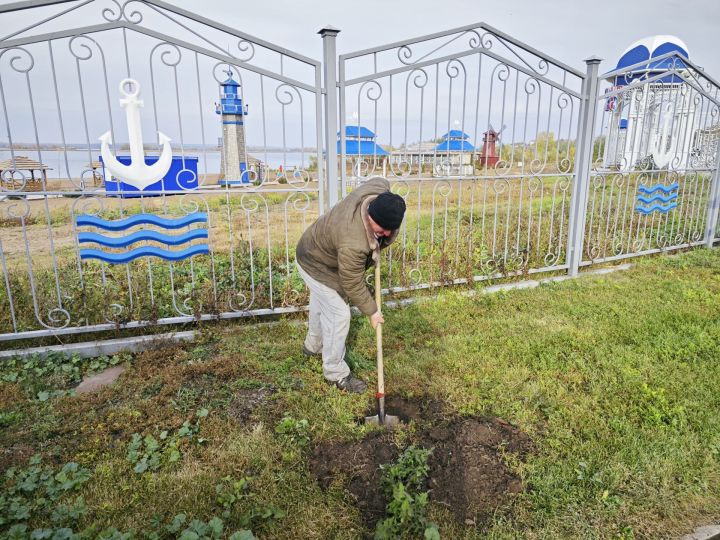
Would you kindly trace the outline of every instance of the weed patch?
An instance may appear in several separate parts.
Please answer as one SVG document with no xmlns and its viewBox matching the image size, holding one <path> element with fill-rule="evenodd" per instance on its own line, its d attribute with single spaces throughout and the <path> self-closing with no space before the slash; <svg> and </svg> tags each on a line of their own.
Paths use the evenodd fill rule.
<svg viewBox="0 0 720 540">
<path fill-rule="evenodd" d="M 0 381 L 8 383 L 17 383 L 29 398 L 44 401 L 58 396 L 72 395 L 72 386 L 80 382 L 84 375 L 100 372 L 109 367 L 118 365 L 130 361 L 132 356 L 124 354 L 91 358 L 82 358 L 77 355 L 70 355 L 60 352 L 52 352 L 44 356 L 36 354 L 24 358 L 16 357 L 0 362 Z"/>
<path fill-rule="evenodd" d="M 24 538 L 28 528 L 28 523 L 43 521 L 51 521 L 58 529 L 66 531 L 77 522 L 88 511 L 82 495 L 73 499 L 71 495 L 78 492 L 83 484 L 91 478 L 91 471 L 74 463 L 67 463 L 58 469 L 48 466 L 43 466 L 41 457 L 37 455 L 31 458 L 27 468 L 10 468 L 5 472 L 3 485 L 0 494 L 0 527 L 7 527 L 9 538 Z M 32 533 L 34 538 L 50 538 L 54 533 L 49 529 L 37 529 Z"/>
<path fill-rule="evenodd" d="M 440 540 L 440 535 L 436 524 L 428 522 L 426 515 L 428 500 L 428 493 L 425 487 L 426 477 L 429 471 L 428 458 L 433 450 L 410 446 L 403 452 L 395 463 L 381 467 L 383 474 L 382 486 L 386 497 L 389 501 L 386 512 L 388 516 L 376 524 L 374 540 L 385 540 L 422 537 L 428 540 Z"/>
<path fill-rule="evenodd" d="M 207 441 L 198 436 L 200 429 L 199 420 L 192 424 L 188 420 L 175 432 L 163 430 L 157 438 L 152 435 L 143 436 L 137 433 L 133 434 L 127 450 L 127 458 L 134 466 L 134 473 L 143 473 L 147 471 L 158 471 L 162 466 L 178 462 L 182 457 L 182 448 L 192 443 L 201 444 Z M 202 409 L 196 413 L 199 419 L 206 417 L 208 413 L 207 409 Z"/>
</svg>

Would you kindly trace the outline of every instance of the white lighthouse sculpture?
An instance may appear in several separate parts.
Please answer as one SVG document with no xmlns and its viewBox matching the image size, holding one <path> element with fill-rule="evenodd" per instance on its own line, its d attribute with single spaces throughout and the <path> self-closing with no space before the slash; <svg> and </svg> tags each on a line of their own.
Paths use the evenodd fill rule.
<svg viewBox="0 0 720 540">
<path fill-rule="evenodd" d="M 677 55 L 657 61 L 652 59 L 671 52 L 676 52 L 689 59 L 687 47 L 679 38 L 669 35 L 656 35 L 639 40 L 629 46 L 618 61 L 617 70 L 647 61 L 622 75 L 612 76 L 607 79 L 613 86 L 609 89 L 618 93 L 606 100 L 607 136 L 602 165 L 608 169 L 627 171 L 639 168 L 648 169 L 662 169 L 667 167 L 681 169 L 688 166 L 695 131 L 697 102 L 693 93 L 677 73 L 669 73 L 659 76 L 671 69 L 682 72 L 687 66 Z M 655 79 L 645 84 L 640 81 Z"/>
<path fill-rule="evenodd" d="M 223 185 L 242 185 L 251 183 L 247 165 L 248 158 L 246 148 L 244 117 L 248 114 L 247 105 L 243 105 L 239 94 L 240 84 L 232 78 L 232 72 L 227 70 L 228 78 L 221 85 L 221 98 L 220 103 L 216 105 L 216 114 L 220 115 L 222 120 L 222 135 L 221 170 L 223 177 L 219 183 Z"/>
</svg>

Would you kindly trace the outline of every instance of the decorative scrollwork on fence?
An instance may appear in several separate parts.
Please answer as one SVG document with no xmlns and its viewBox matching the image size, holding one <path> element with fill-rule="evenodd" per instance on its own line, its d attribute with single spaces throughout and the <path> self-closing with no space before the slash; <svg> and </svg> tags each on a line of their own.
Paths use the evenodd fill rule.
<svg viewBox="0 0 720 540">
<path fill-rule="evenodd" d="M 30 178 L 29 174 L 27 172 L 14 169 L 5 169 L 0 174 L 0 191 L 19 192 L 24 191 Z"/>
</svg>

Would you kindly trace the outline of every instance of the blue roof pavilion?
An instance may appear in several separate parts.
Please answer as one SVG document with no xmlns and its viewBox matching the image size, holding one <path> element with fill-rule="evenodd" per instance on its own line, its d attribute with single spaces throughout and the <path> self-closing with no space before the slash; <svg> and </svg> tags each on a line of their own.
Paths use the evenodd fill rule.
<svg viewBox="0 0 720 540">
<path fill-rule="evenodd" d="M 346 126 L 345 131 L 346 138 L 355 138 L 374 139 L 375 135 L 372 131 L 367 128 L 363 126 L 352 125 L 350 126 Z M 340 137 L 340 131 L 336 134 Z"/>
<path fill-rule="evenodd" d="M 456 139 L 470 139 L 469 135 L 460 130 L 450 130 L 450 131 L 442 136 L 443 139 L 449 139 L 447 138 Z"/>
<path fill-rule="evenodd" d="M 352 156 L 368 155 L 375 156 L 387 156 L 390 154 L 375 142 L 376 135 L 366 127 L 354 125 L 345 127 L 345 154 Z M 341 154 L 341 141 L 337 140 L 337 153 Z M 340 131 L 337 135 L 340 136 Z"/>
<path fill-rule="evenodd" d="M 435 147 L 435 151 L 440 152 L 471 152 L 475 151 L 474 146 L 466 139 L 469 139 L 469 135 L 459 130 L 451 130 L 443 136 L 443 141 Z"/>
</svg>

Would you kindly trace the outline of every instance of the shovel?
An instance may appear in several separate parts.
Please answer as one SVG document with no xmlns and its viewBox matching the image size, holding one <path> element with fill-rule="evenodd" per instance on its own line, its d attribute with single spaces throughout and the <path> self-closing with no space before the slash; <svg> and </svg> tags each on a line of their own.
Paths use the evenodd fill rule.
<svg viewBox="0 0 720 540">
<path fill-rule="evenodd" d="M 399 417 L 385 414 L 384 374 L 382 335 L 382 324 L 378 324 L 376 328 L 377 354 L 377 370 L 378 388 L 376 396 L 378 407 L 378 414 L 373 416 L 365 417 L 365 423 L 372 424 L 376 424 L 391 427 L 400 423 Z M 380 269 L 380 258 L 379 255 L 375 268 L 375 294 L 378 311 L 381 311 L 381 292 Z"/>
</svg>

